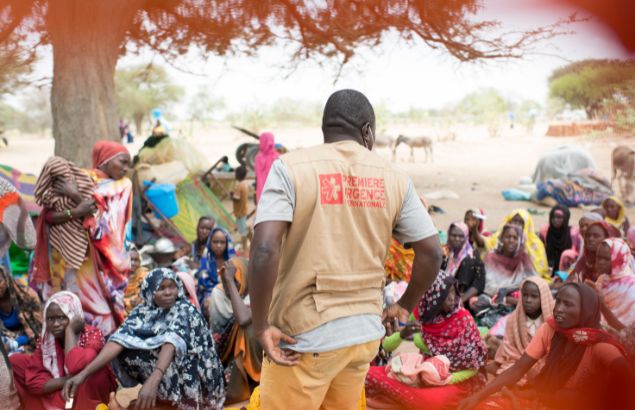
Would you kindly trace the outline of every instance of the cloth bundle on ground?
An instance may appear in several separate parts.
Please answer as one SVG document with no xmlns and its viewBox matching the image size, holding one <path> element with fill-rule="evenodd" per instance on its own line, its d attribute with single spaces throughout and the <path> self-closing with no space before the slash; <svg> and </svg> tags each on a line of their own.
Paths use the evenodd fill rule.
<svg viewBox="0 0 635 410">
<path fill-rule="evenodd" d="M 548 197 L 555 199 L 559 204 L 571 207 L 577 207 L 583 205 L 600 205 L 607 198 L 613 195 L 613 191 L 607 181 L 596 172 L 590 170 L 586 170 L 575 174 L 568 175 L 560 178 L 548 179 L 537 183 L 536 188 L 536 199 L 540 201 Z"/>
<path fill-rule="evenodd" d="M 399 354 L 391 359 L 386 367 L 386 371 L 389 378 L 397 380 L 406 385 L 415 387 L 432 386 L 442 386 L 448 384 L 451 378 L 450 367 L 450 361 L 443 355 L 426 358 L 421 354 L 414 352 L 407 352 Z"/>
<path fill-rule="evenodd" d="M 162 164 L 174 161 L 180 161 L 186 167 L 190 174 L 194 174 L 207 171 L 207 160 L 200 150 L 195 147 L 187 141 L 183 139 L 176 139 L 169 137 L 163 137 L 157 145 L 144 147 L 138 154 L 139 162 L 154 165 Z"/>
<path fill-rule="evenodd" d="M 533 182 L 537 184 L 548 179 L 561 178 L 575 173 L 584 169 L 595 169 L 596 167 L 593 158 L 584 148 L 573 145 L 569 145 L 556 148 L 544 153 L 538 162 L 533 177 Z"/>
<path fill-rule="evenodd" d="M 54 187 L 55 180 L 73 180 L 77 185 L 78 191 L 83 199 L 91 199 L 95 189 L 93 182 L 87 173 L 66 159 L 59 157 L 51 157 L 45 164 L 36 183 L 35 190 L 35 197 L 37 204 L 49 210 L 63 212 L 73 208 L 77 205 L 69 198 L 59 194 Z M 74 218 L 67 222 L 48 226 L 48 238 L 52 246 L 60 252 L 70 268 L 79 269 L 86 257 L 89 240 L 82 219 Z M 46 241 L 43 237 L 44 232 L 38 232 L 40 235 L 38 247 L 47 246 Z M 39 224 L 44 224 L 46 212 L 42 212 Z"/>
</svg>

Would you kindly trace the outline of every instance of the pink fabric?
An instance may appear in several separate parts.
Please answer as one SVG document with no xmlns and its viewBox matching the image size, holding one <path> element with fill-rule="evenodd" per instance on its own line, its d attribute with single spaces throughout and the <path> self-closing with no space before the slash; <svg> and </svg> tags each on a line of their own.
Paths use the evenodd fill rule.
<svg viewBox="0 0 635 410">
<path fill-rule="evenodd" d="M 196 283 L 192 275 L 186 272 L 177 271 L 176 273 L 183 283 L 185 289 L 189 300 L 196 308 L 200 310 L 200 305 L 196 296 Z"/>
<path fill-rule="evenodd" d="M 410 386 L 441 386 L 449 383 L 451 376 L 449 369 L 450 367 L 450 361 L 444 356 L 437 356 L 427 359 L 419 353 L 414 352 L 402 353 L 392 358 L 385 369 L 388 377 Z"/>
<path fill-rule="evenodd" d="M 41 341 L 42 359 L 44 367 L 55 378 L 61 377 L 64 372 L 59 367 L 59 363 L 57 353 L 55 337 L 47 331 L 47 327 L 46 314 L 49 307 L 52 303 L 56 303 L 71 322 L 76 317 L 83 318 L 83 311 L 80 300 L 74 293 L 67 291 L 61 291 L 51 296 L 47 302 L 44 309 L 44 317 Z"/>
<path fill-rule="evenodd" d="M 265 132 L 260 135 L 259 151 L 255 159 L 256 187 L 256 200 L 259 201 L 268 174 L 274 161 L 280 154 L 275 149 L 274 135 L 270 132 Z"/>
</svg>

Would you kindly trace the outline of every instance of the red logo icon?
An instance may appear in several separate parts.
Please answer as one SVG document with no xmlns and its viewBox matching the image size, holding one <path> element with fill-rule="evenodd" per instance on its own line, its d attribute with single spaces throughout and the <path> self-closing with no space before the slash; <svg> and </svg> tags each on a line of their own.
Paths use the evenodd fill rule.
<svg viewBox="0 0 635 410">
<path fill-rule="evenodd" d="M 319 175 L 320 185 L 320 198 L 321 204 L 343 204 L 343 195 L 342 174 L 323 174 Z"/>
</svg>

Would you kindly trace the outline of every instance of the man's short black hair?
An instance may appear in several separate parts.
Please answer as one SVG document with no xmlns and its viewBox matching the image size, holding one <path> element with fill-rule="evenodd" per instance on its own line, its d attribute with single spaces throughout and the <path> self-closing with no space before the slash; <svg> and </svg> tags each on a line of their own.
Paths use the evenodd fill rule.
<svg viewBox="0 0 635 410">
<path fill-rule="evenodd" d="M 247 174 L 247 168 L 243 165 L 239 165 L 235 170 L 235 178 L 240 181 L 244 180 Z"/>
<path fill-rule="evenodd" d="M 361 92 L 350 89 L 344 89 L 336 92 L 331 95 L 327 101 L 323 113 L 322 128 L 324 135 L 347 135 L 356 137 L 361 135 L 361 129 L 364 124 L 369 122 L 374 132 L 375 126 L 375 116 L 373 108 L 369 100 Z"/>
</svg>

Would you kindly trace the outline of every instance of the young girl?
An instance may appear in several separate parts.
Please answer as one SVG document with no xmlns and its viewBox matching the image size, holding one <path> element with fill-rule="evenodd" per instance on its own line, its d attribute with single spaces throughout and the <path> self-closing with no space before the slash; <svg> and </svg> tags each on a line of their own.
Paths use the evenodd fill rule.
<svg viewBox="0 0 635 410">
<path fill-rule="evenodd" d="M 517 304 L 516 309 L 506 319 L 504 339 L 498 350 L 493 365 L 494 374 L 501 374 L 515 364 L 522 355 L 539 328 L 546 320 L 552 316 L 554 301 L 548 283 L 539 277 L 530 277 L 521 284 L 521 303 Z M 544 365 L 544 361 L 540 361 L 528 371 L 526 378 L 521 379 L 520 384 L 525 384 L 527 380 L 535 377 L 540 371 Z"/>
<path fill-rule="evenodd" d="M 80 372 L 97 356 L 104 346 L 104 337 L 99 329 L 84 324 L 83 313 L 80 300 L 74 293 L 63 291 L 55 294 L 49 299 L 44 309 L 45 322 L 40 341 L 33 355 L 21 354 L 14 354 L 10 358 L 14 376 L 14 382 L 24 409 L 65 409 L 65 399 L 62 394 L 63 385 L 71 376 Z M 76 391 L 74 409 L 92 410 L 99 404 L 108 402 L 110 392 L 116 390 L 116 382 L 109 367 L 105 367 L 86 378 Z"/>
</svg>

